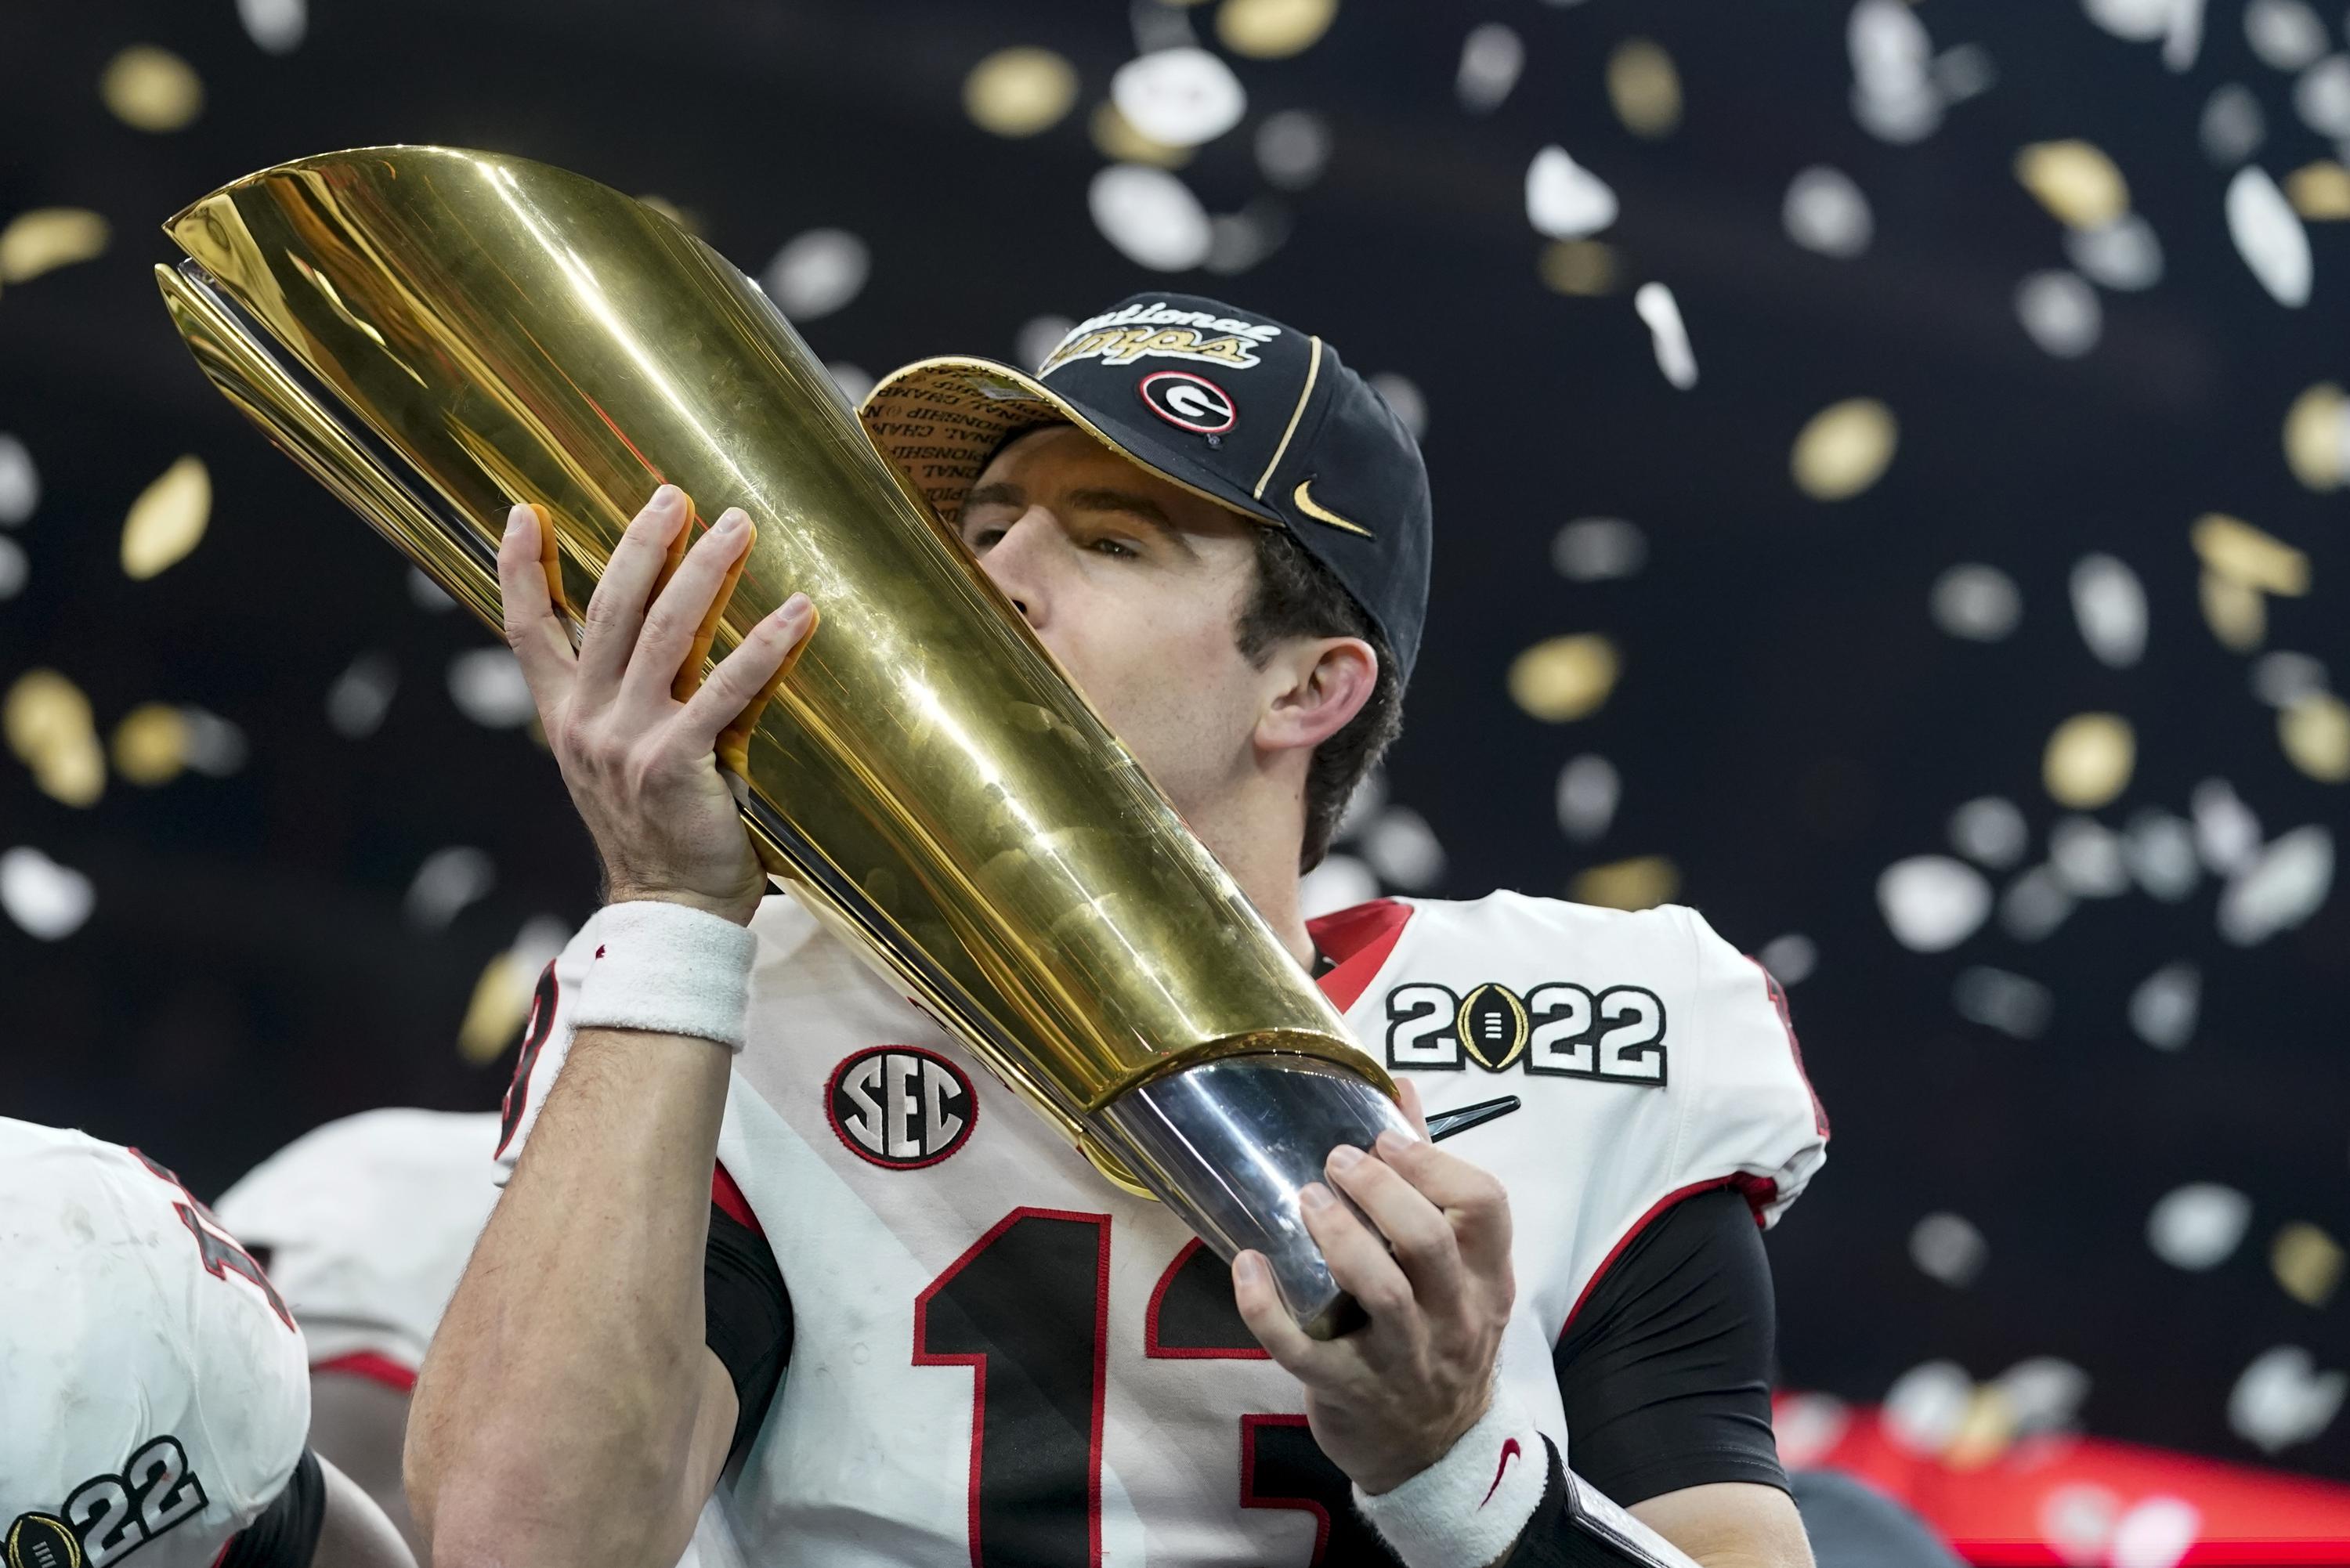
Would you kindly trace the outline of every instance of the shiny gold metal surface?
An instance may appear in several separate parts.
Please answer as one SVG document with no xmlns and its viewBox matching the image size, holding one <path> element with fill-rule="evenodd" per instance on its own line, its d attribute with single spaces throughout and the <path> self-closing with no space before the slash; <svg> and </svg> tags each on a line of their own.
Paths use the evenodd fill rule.
<svg viewBox="0 0 2350 1568">
<path fill-rule="evenodd" d="M 819 606 L 823 626 L 750 740 L 744 815 L 764 860 L 1123 1186 L 1140 1192 L 1130 1149 L 1110 1149 L 1085 1118 L 1135 1085 L 1197 1063 L 1255 1053 L 1321 1057 L 1394 1094 L 1321 994 L 949 531 L 877 453 L 825 370 L 761 291 L 723 258 L 650 208 L 574 173 L 506 156 L 432 147 L 380 147 L 310 157 L 247 176 L 194 203 L 165 225 L 192 261 L 156 273 L 172 316 L 206 374 L 285 450 L 482 619 L 500 623 L 494 544 L 510 501 L 544 502 L 555 519 L 567 603 L 583 607 L 624 526 L 658 483 L 679 483 L 704 516 L 739 504 L 760 527 L 714 638 L 714 658 L 795 589 Z"/>
</svg>

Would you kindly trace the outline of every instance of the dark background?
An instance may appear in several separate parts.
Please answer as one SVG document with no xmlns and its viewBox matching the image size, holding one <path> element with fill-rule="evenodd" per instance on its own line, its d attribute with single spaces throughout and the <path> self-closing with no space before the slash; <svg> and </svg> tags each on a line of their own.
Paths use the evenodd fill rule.
<svg viewBox="0 0 2350 1568">
<path fill-rule="evenodd" d="M 2039 858 L 2059 808 L 2040 785 L 2042 746 L 2066 715 L 2106 709 L 2137 726 L 2138 768 L 2105 823 L 2152 805 L 2183 815 L 2199 780 L 2229 778 L 2271 836 L 2342 818 L 2343 792 L 2293 769 L 2247 669 L 2202 623 L 2189 525 L 2203 511 L 2231 512 L 2310 554 L 2314 592 L 2269 603 L 2270 644 L 2342 663 L 2343 503 L 2294 483 L 2278 433 L 2301 389 L 2345 373 L 2342 226 L 2314 223 L 2315 296 L 2297 312 L 2272 301 L 2231 248 L 2197 117 L 2218 83 L 2243 81 L 2269 110 L 2262 163 L 2278 176 L 2334 151 L 2293 119 L 2290 78 L 2251 57 L 2234 0 L 2213 0 L 2200 59 L 2183 75 L 2058 2 L 1920 5 L 1938 46 L 1981 44 L 1998 79 L 1916 146 L 1885 145 L 1855 123 L 1843 5 L 1493 1 L 1482 12 L 1352 1 L 1323 40 L 1294 59 L 1236 60 L 1250 115 L 1180 173 L 1214 213 L 1269 196 L 1249 145 L 1267 112 L 1307 107 L 1327 119 L 1336 151 L 1317 183 L 1286 194 L 1287 242 L 1241 277 L 1163 276 L 1327 336 L 1361 369 L 1403 373 L 1424 393 L 1440 544 L 1428 640 L 1387 780 L 1443 845 L 1440 894 L 1563 893 L 1580 869 L 1640 854 L 1671 857 L 1684 900 L 1747 950 L 1801 931 L 1820 955 L 1792 997 L 1813 1077 L 1837 1124 L 1831 1166 L 1773 1237 L 1787 1384 L 1875 1401 L 1907 1367 L 1948 1357 L 1982 1379 L 2038 1355 L 2085 1368 L 2090 1430 L 2252 1460 L 2224 1411 L 2244 1366 L 2274 1345 L 2350 1361 L 2341 1298 L 2307 1306 L 2271 1277 L 2270 1239 L 2293 1220 L 2348 1236 L 2350 921 L 2337 895 L 2299 929 L 2244 950 L 2215 934 L 2216 880 L 2184 901 L 2098 899 L 2037 944 L 1985 927 L 1953 952 L 1914 954 L 1892 940 L 1875 895 L 1886 866 L 1947 847 L 1951 808 L 1984 794 L 2021 805 Z M 17 530 L 30 578 L 0 609 L 0 685 L 47 665 L 88 692 L 101 735 L 140 701 L 201 704 L 244 730 L 246 764 L 66 807 L 0 757 L 0 846 L 30 845 L 95 880 L 94 917 L 55 943 L 0 923 L 0 1111 L 154 1149 L 207 1192 L 318 1120 L 378 1104 L 492 1106 L 506 1064 L 467 1065 L 453 1041 L 478 976 L 533 916 L 576 921 L 593 906 L 594 866 L 547 757 L 523 734 L 467 721 L 444 683 L 450 657 L 491 639 L 461 614 L 420 608 L 394 555 L 244 425 L 189 362 L 147 275 L 176 255 L 156 226 L 186 202 L 255 167 L 347 145 L 426 140 L 526 154 L 675 202 L 754 275 L 791 235 L 837 225 L 871 246 L 871 280 L 845 309 L 802 325 L 818 353 L 875 371 L 939 351 L 1012 356 L 1019 327 L 1153 285 L 1093 228 L 1087 116 L 1137 42 L 1127 11 L 1078 4 L 319 0 L 291 54 L 258 49 L 228 5 L 30 3 L 0 6 L 0 211 L 87 205 L 114 225 L 108 253 L 0 293 L 0 423 L 35 455 L 44 499 Z M 2044 354 L 2017 323 L 2018 280 L 2064 263 L 2062 230 L 2012 171 L 2020 146 L 2089 139 L 2118 162 L 2167 258 L 2154 289 L 2103 295 L 2104 340 L 2074 361 Z M 1620 196 L 1618 291 L 1579 299 L 1544 287 L 1522 189 L 1528 160 L 1555 141 L 1602 173 Z M 1808 500 L 1788 480 L 1789 444 L 1817 409 L 1866 394 L 1898 412 L 1901 444 L 1882 483 L 1848 503 Z M 972 64 L 1007 44 L 1050 46 L 1078 67 L 1079 107 L 1053 130 L 1014 141 L 973 128 L 960 96 Z M 1617 641 L 1626 674 L 1601 712 L 1563 727 L 1526 717 L 1504 687 L 1511 659 L 1541 638 L 1587 630 Z M 201 547 L 151 582 L 124 576 L 116 545 L 131 498 L 183 452 L 210 466 L 215 506 Z M 2149 1207 L 2189 1180 L 2240 1188 L 2254 1203 L 2244 1242 L 2216 1270 L 2183 1273 L 2147 1250 Z M 2151 604 L 2144 661 L 2115 670 L 2090 657 L 2065 598 L 2073 563 L 2102 550 L 2130 564 Z M 96 89 L 109 58 L 141 41 L 173 50 L 203 76 L 205 112 L 171 135 L 120 123 Z M 1824 161 L 1868 192 L 1877 241 L 1848 262 L 1797 248 L 1779 221 L 1789 178 Z M 1672 53 L 1687 109 L 1672 136 L 1644 140 L 1617 124 L 1602 85 L 1608 51 L 1638 34 Z M 2022 624 L 2003 642 L 1954 640 L 1928 614 L 1930 585 L 1964 561 L 1995 564 L 2022 589 Z M 1958 1016 L 1954 978 L 1985 963 L 2038 980 L 2055 998 L 2047 1032 L 2018 1040 Z M 1650 547 L 1639 576 L 1578 586 L 1549 564 L 1558 526 L 1593 514 L 1635 520 Z M 2183 1051 L 2156 1052 L 2127 1027 L 2131 988 L 2177 959 L 2202 968 L 2201 1022 Z M 486 850 L 496 886 L 438 931 L 402 917 L 417 867 L 451 844 Z M 1525 75 L 1497 111 L 1466 113 L 1452 86 L 1464 33 L 1493 19 L 1523 36 Z M 1587 751 L 1617 764 L 1624 805 L 1596 844 L 1563 836 L 1553 802 L 1560 765 Z M 387 650 L 400 680 L 381 729 L 349 741 L 326 722 L 328 685 L 367 650 Z M 1660 377 L 1628 288 L 1647 277 L 1671 285 L 1702 369 L 1689 393 Z M 1954 1288 L 1912 1264 L 1911 1228 L 1936 1210 L 1965 1216 L 1989 1244 L 1980 1274 Z M 2273 1461 L 2350 1478 L 2350 1423 Z"/>
</svg>

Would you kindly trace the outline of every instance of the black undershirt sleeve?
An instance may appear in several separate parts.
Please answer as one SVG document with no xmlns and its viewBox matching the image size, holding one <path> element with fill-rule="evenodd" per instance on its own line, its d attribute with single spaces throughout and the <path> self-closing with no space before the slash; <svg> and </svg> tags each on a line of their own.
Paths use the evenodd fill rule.
<svg viewBox="0 0 2350 1568">
<path fill-rule="evenodd" d="M 794 1337 L 794 1320 L 790 1300 L 775 1254 L 763 1235 L 740 1222 L 712 1202 L 705 1259 L 705 1342 L 729 1372 L 738 1398 L 738 1417 L 729 1453 L 730 1462 L 746 1448 L 762 1425 L 789 1359 Z"/>
<path fill-rule="evenodd" d="M 325 1488 L 317 1456 L 306 1446 L 285 1486 L 263 1513 L 232 1539 L 214 1568 L 310 1568 L 324 1519 Z"/>
<path fill-rule="evenodd" d="M 1607 1270 L 1576 1314 L 1553 1356 L 1569 1434 L 1568 1462 L 1578 1476 L 1613 1501 L 1626 1506 L 1690 1486 L 1742 1480 L 1787 1489 L 1771 1424 L 1770 1391 L 1776 1316 L 1769 1265 L 1752 1211 L 1738 1191 L 1720 1188 L 1685 1199 L 1648 1225 Z"/>
</svg>

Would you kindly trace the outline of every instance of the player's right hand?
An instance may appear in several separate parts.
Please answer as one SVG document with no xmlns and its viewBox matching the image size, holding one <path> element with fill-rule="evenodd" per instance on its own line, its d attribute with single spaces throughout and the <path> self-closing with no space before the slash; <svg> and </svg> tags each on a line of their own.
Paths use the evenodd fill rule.
<svg viewBox="0 0 2350 1568">
<path fill-rule="evenodd" d="M 547 519 L 532 504 L 514 506 L 497 554 L 506 637 L 528 681 L 549 746 L 605 866 L 609 900 L 654 899 L 687 904 L 747 925 L 766 887 L 734 798 L 717 764 L 722 747 L 735 755 L 795 649 L 815 626 L 816 611 L 798 593 L 762 620 L 695 690 L 680 673 L 702 657 L 697 643 L 732 588 L 754 533 L 744 512 L 730 508 L 691 546 L 663 585 L 660 578 L 692 510 L 681 491 L 665 483 L 625 530 L 591 598 L 576 654 L 557 602 L 561 584 Z"/>
</svg>

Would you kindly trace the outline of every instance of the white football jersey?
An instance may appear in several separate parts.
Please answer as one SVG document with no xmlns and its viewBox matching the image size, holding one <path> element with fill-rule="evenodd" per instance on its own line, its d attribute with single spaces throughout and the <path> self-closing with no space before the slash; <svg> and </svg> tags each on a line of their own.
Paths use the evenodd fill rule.
<svg viewBox="0 0 2350 1568">
<path fill-rule="evenodd" d="M 127 1556 L 136 1568 L 203 1568 L 277 1496 L 300 1459 L 309 1420 L 309 1395 L 302 1334 L 262 1272 L 174 1176 L 138 1153 L 80 1134 L 0 1117 L 0 1527 L 5 1561 L 30 1568 L 101 1568 Z"/>
<path fill-rule="evenodd" d="M 337 1365 L 409 1387 L 497 1195 L 483 1164 L 499 1140 L 497 1115 L 388 1107 L 344 1117 L 305 1133 L 240 1179 L 213 1206 L 222 1222 L 250 1246 L 269 1251 L 269 1274 L 306 1334 L 314 1367 Z"/>
<path fill-rule="evenodd" d="M 786 898 L 762 904 L 746 1049 L 736 1061 L 717 1152 L 775 1253 L 791 1297 L 795 1335 L 783 1386 L 733 1479 L 730 1511 L 750 1560 L 874 1568 L 1002 1563 L 1291 1568 L 1386 1560 L 1349 1504 L 1348 1481 L 1310 1440 L 1300 1386 L 1259 1350 L 1234 1308 L 1228 1271 L 1162 1206 L 1118 1191 L 914 1005 Z M 1689 910 L 1676 906 L 1632 914 L 1500 893 L 1471 903 L 1381 899 L 1313 924 L 1336 968 L 1321 981 L 1365 1049 L 1415 1082 L 1430 1116 L 1514 1096 L 1520 1106 L 1463 1133 L 1447 1147 L 1501 1177 L 1512 1199 L 1518 1303 L 1502 1350 L 1501 1376 L 1564 1453 L 1570 1448 L 1550 1355 L 1575 1307 L 1611 1258 L 1649 1218 L 1690 1192 L 1730 1184 L 1772 1223 L 1821 1166 L 1827 1126 L 1804 1076 L 1776 986 Z M 566 1012 L 598 949 L 592 919 L 542 982 L 547 1023 L 517 1081 L 504 1160 L 512 1165 L 570 1034 Z"/>
</svg>

